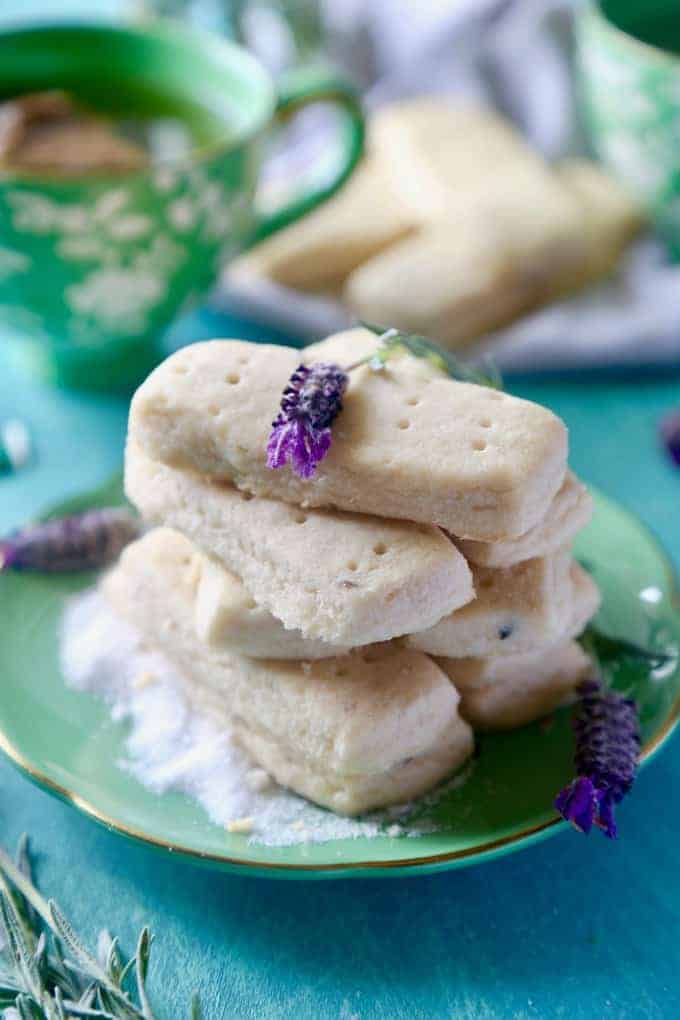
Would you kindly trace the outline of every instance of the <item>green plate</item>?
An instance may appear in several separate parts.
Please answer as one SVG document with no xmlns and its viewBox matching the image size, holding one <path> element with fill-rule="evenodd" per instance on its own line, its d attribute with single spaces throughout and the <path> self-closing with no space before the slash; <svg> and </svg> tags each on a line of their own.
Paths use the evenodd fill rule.
<svg viewBox="0 0 680 1020">
<path fill-rule="evenodd" d="M 280 848 L 251 845 L 245 835 L 230 834 L 210 822 L 200 806 L 181 794 L 154 795 L 114 764 L 124 755 L 126 724 L 112 722 L 104 704 L 93 696 L 67 689 L 58 665 L 57 628 L 65 599 L 94 580 L 90 574 L 55 577 L 9 573 L 0 575 L 0 665 L 0 748 L 29 778 L 114 831 L 151 846 L 224 869 L 261 876 L 309 878 L 390 875 L 432 871 L 478 863 L 530 845 L 566 827 L 551 807 L 555 794 L 571 777 L 572 742 L 568 710 L 559 711 L 549 719 L 506 734 L 483 736 L 478 744 L 478 757 L 467 783 L 446 793 L 428 812 L 441 828 L 428 835 L 350 839 Z M 642 762 L 647 762 L 669 737 L 680 716 L 680 628 L 674 578 L 668 558 L 650 533 L 624 509 L 597 495 L 594 520 L 578 539 L 576 553 L 598 581 L 605 597 L 598 622 L 603 630 L 672 655 L 672 661 L 656 671 L 620 664 L 615 683 L 638 699 L 642 728 Z M 58 513 L 121 502 L 120 481 L 54 509 Z"/>
</svg>

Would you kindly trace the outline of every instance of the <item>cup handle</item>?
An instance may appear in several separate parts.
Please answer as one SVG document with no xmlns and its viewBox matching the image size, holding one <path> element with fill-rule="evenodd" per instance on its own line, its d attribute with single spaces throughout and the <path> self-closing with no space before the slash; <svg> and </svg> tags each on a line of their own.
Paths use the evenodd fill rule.
<svg viewBox="0 0 680 1020">
<path fill-rule="evenodd" d="M 314 68 L 302 68 L 286 73 L 279 82 L 275 118 L 278 122 L 285 122 L 301 108 L 312 103 L 327 102 L 335 104 L 340 108 L 341 118 L 339 129 L 341 134 L 342 148 L 338 167 L 331 180 L 317 187 L 312 187 L 272 212 L 255 212 L 255 223 L 245 245 L 249 247 L 303 216 L 332 196 L 348 178 L 362 155 L 364 145 L 365 123 L 360 100 L 356 91 L 351 85 L 327 71 Z"/>
</svg>

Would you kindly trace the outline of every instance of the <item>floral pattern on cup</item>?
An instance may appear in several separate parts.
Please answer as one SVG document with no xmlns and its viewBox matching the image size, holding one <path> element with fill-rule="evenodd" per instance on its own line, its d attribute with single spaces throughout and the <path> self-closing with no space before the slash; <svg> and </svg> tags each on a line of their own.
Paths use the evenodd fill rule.
<svg viewBox="0 0 680 1020">
<path fill-rule="evenodd" d="M 30 269 L 31 263 L 30 257 L 21 252 L 2 246 L 0 246 L 0 281 L 6 280 L 18 274 L 25 273 Z"/>
<path fill-rule="evenodd" d="M 112 186 L 85 180 L 77 186 L 35 182 L 0 180 L 0 229 L 6 244 L 0 247 L 0 306 L 6 309 L 11 296 L 16 297 L 17 278 L 23 274 L 33 286 L 41 276 L 50 279 L 51 298 L 42 314 L 33 301 L 31 317 L 11 315 L 12 321 L 32 338 L 95 347 L 114 339 L 142 337 L 163 327 L 184 303 L 187 292 L 199 295 L 212 281 L 224 257 L 232 253 L 234 245 L 230 243 L 239 210 L 250 208 L 250 195 L 245 196 L 218 173 L 222 167 L 191 165 L 185 168 L 158 169 L 146 175 L 133 175 Z"/>
<path fill-rule="evenodd" d="M 579 34 L 579 62 L 582 80 L 584 104 L 592 141 L 600 158 L 631 190 L 651 212 L 676 253 L 680 251 L 680 60 L 639 42 L 611 25 L 595 10 L 589 10 L 581 18 Z"/>
</svg>

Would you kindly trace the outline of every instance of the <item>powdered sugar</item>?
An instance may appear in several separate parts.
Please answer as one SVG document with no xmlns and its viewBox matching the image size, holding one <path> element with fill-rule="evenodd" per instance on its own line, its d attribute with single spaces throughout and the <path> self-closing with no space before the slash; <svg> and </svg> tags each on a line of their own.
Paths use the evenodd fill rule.
<svg viewBox="0 0 680 1020">
<path fill-rule="evenodd" d="M 158 795 L 171 790 L 183 792 L 200 803 L 214 823 L 234 831 L 248 832 L 251 843 L 278 846 L 360 837 L 417 835 L 436 827 L 421 818 L 409 826 L 409 818 L 453 786 L 460 786 L 469 774 L 469 768 L 421 801 L 354 819 L 337 816 L 276 785 L 233 740 L 223 721 L 191 709 L 184 695 L 182 679 L 167 658 L 147 645 L 141 635 L 114 614 L 97 590 L 89 590 L 70 601 L 63 617 L 60 647 L 63 672 L 70 686 L 102 695 L 108 702 L 114 719 L 130 719 L 130 730 L 126 742 L 126 757 L 118 764 Z"/>
</svg>

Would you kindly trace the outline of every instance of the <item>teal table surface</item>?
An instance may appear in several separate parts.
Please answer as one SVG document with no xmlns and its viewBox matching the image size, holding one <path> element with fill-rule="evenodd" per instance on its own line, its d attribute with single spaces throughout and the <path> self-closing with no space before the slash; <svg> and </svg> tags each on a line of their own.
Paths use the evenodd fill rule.
<svg viewBox="0 0 680 1020">
<path fill-rule="evenodd" d="M 0 841 L 9 847 L 24 830 L 32 835 L 40 883 L 93 941 L 102 925 L 119 934 L 129 951 L 138 928 L 147 921 L 157 935 L 150 984 L 159 1017 L 170 1020 L 186 1017 L 191 992 L 200 991 L 207 1020 L 267 1020 L 294 1016 L 298 1020 L 518 1020 L 564 1018 L 571 1020 L 665 1020 L 680 1016 L 680 823 L 677 791 L 680 787 L 680 740 L 674 740 L 639 780 L 634 795 L 621 807 L 619 842 L 567 832 L 533 848 L 482 867 L 420 878 L 325 882 L 280 882 L 220 875 L 121 840 L 34 787 L 5 762 L 0 762 Z M 680 471 L 674 471 L 658 446 L 657 423 L 662 412 L 680 401 L 678 376 L 658 379 L 514 380 L 511 389 L 553 407 L 570 425 L 573 468 L 641 516 L 680 563 Z M 0 532 L 25 520 L 41 506 L 104 480 L 121 462 L 127 410 L 126 399 L 66 394 L 35 385 L 13 372 L 0 350 L 0 419 L 18 415 L 31 426 L 37 449 L 34 465 L 0 481 Z M 184 336 L 235 335 L 266 339 L 256 327 L 203 314 L 185 326 Z"/>
</svg>

